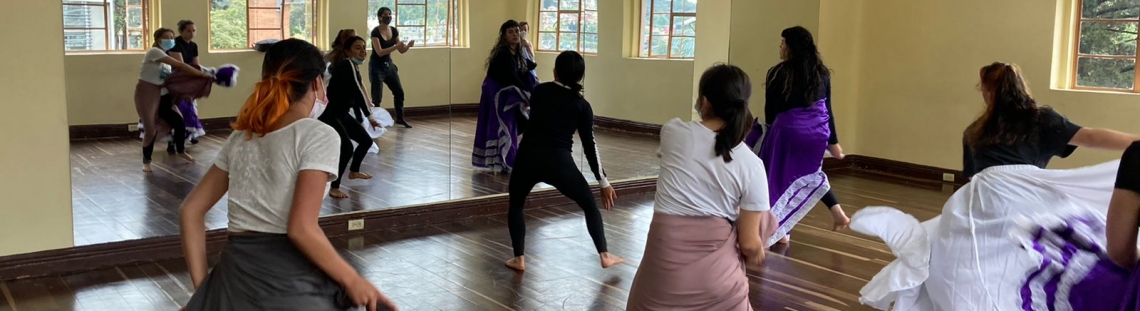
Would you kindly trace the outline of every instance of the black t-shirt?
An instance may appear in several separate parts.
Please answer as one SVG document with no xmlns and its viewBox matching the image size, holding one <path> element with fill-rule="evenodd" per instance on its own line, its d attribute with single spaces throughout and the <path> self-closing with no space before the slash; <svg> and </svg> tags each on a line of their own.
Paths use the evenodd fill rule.
<svg viewBox="0 0 1140 311">
<path fill-rule="evenodd" d="M 399 33 L 397 28 L 390 26 L 391 30 L 391 37 L 387 40 L 384 39 L 381 34 L 380 25 L 372 30 L 370 37 L 379 39 L 380 45 L 379 49 L 385 49 L 390 48 L 396 44 L 399 37 Z M 370 62 L 378 62 L 387 63 L 391 62 L 391 54 L 380 56 L 373 52 L 370 57 Z M 377 49 L 377 47 L 373 47 L 373 49 Z"/>
<path fill-rule="evenodd" d="M 487 76 L 504 86 L 516 86 L 525 89 L 532 88 L 530 71 L 535 69 L 537 65 L 535 62 L 523 56 L 523 52 L 512 53 L 508 46 L 504 45 L 497 50 L 490 63 L 487 69 Z"/>
<path fill-rule="evenodd" d="M 1140 140 L 1132 144 L 1124 153 L 1121 160 L 1116 181 L 1115 188 L 1133 191 L 1140 194 Z"/>
<path fill-rule="evenodd" d="M 193 64 L 199 55 L 198 51 L 198 47 L 196 42 L 188 42 L 184 40 L 182 36 L 178 36 L 175 40 L 175 47 L 168 51 L 168 54 L 174 52 L 181 53 L 182 58 L 184 63 L 189 64 Z"/>
<path fill-rule="evenodd" d="M 577 132 L 583 144 L 586 158 L 597 180 L 601 180 L 605 175 L 600 163 L 593 131 L 593 121 L 594 115 L 590 103 L 578 93 L 555 82 L 546 82 L 535 87 L 530 102 L 531 111 L 529 125 L 520 144 L 520 150 L 527 149 L 529 154 L 547 156 L 547 151 L 559 151 L 568 153 L 572 152 L 573 140 L 573 134 Z"/>
<path fill-rule="evenodd" d="M 982 146 L 972 151 L 963 139 L 963 155 L 964 167 L 963 171 L 966 177 L 971 177 L 989 167 L 1004 165 L 1034 165 L 1041 168 L 1046 168 L 1051 158 L 1055 156 L 1063 158 L 1068 157 L 1078 148 L 1069 144 L 1070 141 L 1081 128 L 1050 108 L 1041 108 L 1037 123 L 1038 129 L 1036 137 L 1030 137 L 1021 142 L 1010 145 L 996 145 Z"/>
<path fill-rule="evenodd" d="M 831 102 L 831 92 L 830 77 L 824 77 L 823 82 L 822 94 L 816 94 L 812 96 L 801 90 L 808 88 L 805 80 L 795 79 L 791 86 L 790 99 L 784 96 L 785 81 L 790 78 L 788 74 L 790 70 L 784 67 L 783 63 L 770 68 L 766 76 L 767 86 L 765 90 L 765 123 L 770 125 L 774 123 L 777 116 L 792 109 L 809 107 L 817 101 L 809 98 L 824 98 L 829 119 L 828 124 L 830 131 L 828 145 L 834 145 L 839 143 L 835 126 L 835 118 L 832 111 Z"/>
</svg>

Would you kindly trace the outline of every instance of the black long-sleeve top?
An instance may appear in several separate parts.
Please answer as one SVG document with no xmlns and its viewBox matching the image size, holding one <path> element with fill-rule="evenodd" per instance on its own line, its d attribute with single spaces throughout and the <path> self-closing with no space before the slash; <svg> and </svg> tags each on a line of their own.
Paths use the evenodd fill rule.
<svg viewBox="0 0 1140 311">
<path fill-rule="evenodd" d="M 963 137 L 963 173 L 965 177 L 970 178 L 989 167 L 1005 165 L 1033 165 L 1043 169 L 1046 168 L 1052 157 L 1066 158 L 1076 151 L 1077 147 L 1069 144 L 1071 140 L 1081 128 L 1051 108 L 1042 108 L 1037 119 L 1037 131 L 1030 136 L 1014 144 L 998 144 L 982 146 L 971 148 Z"/>
<path fill-rule="evenodd" d="M 365 117 L 370 117 L 371 112 L 368 106 L 368 102 L 362 90 L 362 80 L 356 65 L 348 59 L 344 59 L 334 62 L 329 68 L 331 77 L 327 86 L 328 106 L 322 115 L 339 116 L 352 112 L 358 120 L 363 121 L 361 114 Z"/>
<path fill-rule="evenodd" d="M 515 86 L 526 89 L 530 71 L 536 68 L 537 64 L 533 61 L 524 57 L 523 52 L 520 52 L 512 54 L 509 47 L 505 45 L 499 48 L 488 65 L 487 72 L 487 76 L 499 83 L 505 85 Z"/>
<path fill-rule="evenodd" d="M 1132 144 L 1123 154 L 1119 168 L 1117 178 L 1115 184 L 1115 189 L 1129 190 L 1140 194 L 1140 140 Z"/>
<path fill-rule="evenodd" d="M 591 104 L 578 93 L 557 82 L 547 82 L 539 85 L 534 89 L 531 99 L 530 125 L 525 132 L 525 136 L 520 144 L 520 148 L 559 150 L 571 153 L 573 144 L 573 134 L 577 132 L 583 144 L 585 155 L 594 174 L 596 179 L 606 185 L 604 169 L 602 169 L 593 131 L 593 115 Z"/>
<path fill-rule="evenodd" d="M 824 98 L 829 119 L 828 123 L 830 130 L 828 144 L 833 145 L 839 143 L 835 126 L 835 118 L 832 112 L 830 76 L 824 76 L 822 94 L 811 96 L 805 92 L 806 86 L 806 81 L 798 79 L 794 80 L 791 86 L 790 98 L 784 96 L 785 81 L 790 78 L 787 70 L 782 63 L 771 68 L 766 75 L 765 106 L 765 123 L 771 125 L 778 115 L 792 109 L 809 107 L 817 101 L 811 98 Z"/>
</svg>

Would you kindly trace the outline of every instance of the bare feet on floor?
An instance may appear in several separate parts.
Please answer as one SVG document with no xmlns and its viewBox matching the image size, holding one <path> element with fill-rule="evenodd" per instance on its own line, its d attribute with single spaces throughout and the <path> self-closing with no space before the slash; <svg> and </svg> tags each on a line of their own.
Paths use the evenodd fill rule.
<svg viewBox="0 0 1140 311">
<path fill-rule="evenodd" d="M 178 155 L 181 158 L 190 162 L 195 162 L 195 160 L 192 156 L 187 153 L 183 153 Z"/>
<path fill-rule="evenodd" d="M 837 204 L 830 209 L 834 222 L 833 231 L 837 231 L 842 230 L 847 228 L 851 221 L 849 217 L 845 213 L 840 205 Z"/>
<path fill-rule="evenodd" d="M 349 176 L 349 179 L 363 179 L 367 180 L 373 178 L 373 176 L 369 174 L 361 172 L 350 172 Z"/>
<path fill-rule="evenodd" d="M 505 266 L 514 270 L 519 271 L 525 271 L 525 260 L 523 256 L 519 256 L 511 259 L 505 262 Z"/>
<path fill-rule="evenodd" d="M 330 190 L 329 195 L 334 198 L 348 198 L 348 194 L 342 191 L 338 188 L 334 188 Z"/>
<path fill-rule="evenodd" d="M 624 259 L 606 252 L 599 253 L 600 257 L 601 266 L 604 268 L 608 268 L 613 266 L 624 262 Z"/>
<path fill-rule="evenodd" d="M 150 164 L 144 164 L 142 170 L 147 173 L 153 172 L 153 171 Z"/>
<path fill-rule="evenodd" d="M 779 244 L 788 244 L 790 240 L 790 234 L 784 236 L 776 243 Z"/>
</svg>

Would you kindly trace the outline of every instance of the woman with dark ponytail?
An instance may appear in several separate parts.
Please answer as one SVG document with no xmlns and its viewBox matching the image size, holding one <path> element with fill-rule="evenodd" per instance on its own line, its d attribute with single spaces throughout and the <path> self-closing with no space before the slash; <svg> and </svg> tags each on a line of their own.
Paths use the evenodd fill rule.
<svg viewBox="0 0 1140 311">
<path fill-rule="evenodd" d="M 768 170 L 768 193 L 772 211 L 780 226 L 765 246 L 787 242 L 790 231 L 825 195 L 830 193 L 830 186 L 822 168 L 824 153 L 830 151 L 837 158 L 843 156 L 836 137 L 831 109 L 830 71 L 823 63 L 811 34 L 807 29 L 797 26 L 783 30 L 781 34 L 780 56 L 783 61 L 770 69 L 766 75 L 765 92 L 765 108 L 766 126 L 755 121 L 747 142 L 764 162 Z M 827 199 L 835 223 L 834 230 L 845 228 L 851 221 L 831 194 Z"/>
<path fill-rule="evenodd" d="M 365 61 L 368 52 L 363 38 L 357 36 L 342 39 L 341 47 L 330 52 L 326 57 L 328 64 L 329 82 L 327 92 L 329 101 L 327 110 L 318 118 L 336 130 L 341 139 L 339 168 L 338 177 L 331 184 L 330 196 L 334 198 L 347 198 L 348 194 L 340 189 L 344 169 L 349 168 L 348 179 L 370 180 L 374 176 L 361 171 L 362 162 L 374 142 L 362 124 L 367 120 L 373 128 L 378 128 L 379 124 L 371 118 L 371 108 L 357 67 Z M 357 144 L 354 149 L 353 142 Z"/>
<path fill-rule="evenodd" d="M 526 131 L 526 138 L 520 143 L 515 170 L 510 177 L 508 223 L 515 256 L 506 262 L 507 267 L 520 271 L 525 270 L 524 252 L 525 244 L 525 222 L 523 211 L 527 197 L 535 185 L 540 182 L 549 184 L 574 201 L 583 209 L 589 233 L 600 257 L 600 264 L 604 269 L 620 263 L 624 260 L 608 253 L 605 239 L 602 216 L 598 209 L 590 186 L 577 167 L 572 156 L 573 134 L 577 132 L 583 144 L 590 167 L 599 183 L 604 207 L 609 211 L 613 206 L 616 195 L 603 170 L 592 129 L 594 116 L 589 102 L 583 98 L 581 82 L 585 73 L 585 62 L 581 55 L 573 51 L 564 51 L 557 57 L 554 70 L 555 81 L 541 84 L 535 88 L 532 99 L 532 112 L 533 126 Z"/>
<path fill-rule="evenodd" d="M 329 190 L 329 183 L 338 176 L 340 138 L 334 129 L 316 119 L 325 108 L 325 90 L 322 77 L 325 67 L 319 49 L 304 40 L 288 39 L 274 44 L 265 54 L 261 79 L 239 113 L 232 133 L 218 153 L 214 163 L 187 197 L 180 210 L 181 235 L 187 265 L 195 291 L 184 310 L 191 311 L 322 310 L 346 310 L 361 306 L 374 311 L 379 306 L 395 310 L 395 306 L 339 255 L 319 226 L 318 219 L 323 199 Z M 209 271 L 207 260 L 205 216 L 212 206 L 228 193 L 229 236 L 219 262 Z"/>
<path fill-rule="evenodd" d="M 752 87 L 749 77 L 741 68 L 730 65 L 714 65 L 700 77 L 696 109 L 701 116 L 701 121 L 683 122 L 678 119 L 671 120 L 662 127 L 659 154 L 661 165 L 654 207 L 655 211 L 646 241 L 645 251 L 631 288 L 626 309 L 633 311 L 664 310 L 705 310 L 750 311 L 749 280 L 745 273 L 745 265 L 756 267 L 765 259 L 764 241 L 777 227 L 769 211 L 767 179 L 764 165 L 743 142 L 752 118 L 748 105 Z"/>
</svg>

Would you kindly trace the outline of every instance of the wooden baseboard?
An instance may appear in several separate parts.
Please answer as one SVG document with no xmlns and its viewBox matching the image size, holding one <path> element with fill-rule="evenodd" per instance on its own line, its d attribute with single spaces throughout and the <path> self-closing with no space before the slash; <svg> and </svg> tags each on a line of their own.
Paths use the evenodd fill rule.
<svg viewBox="0 0 1140 311">
<path fill-rule="evenodd" d="M 612 130 L 641 134 L 652 135 L 656 136 L 660 133 L 662 125 L 625 120 L 600 116 L 596 116 L 594 119 L 594 123 L 596 127 Z"/>
<path fill-rule="evenodd" d="M 19 279 L 50 275 L 77 273 L 120 265 L 158 260 L 181 258 L 182 252 L 180 236 L 160 237 L 29 253 L 0 257 L 0 281 Z M 471 199 L 445 202 L 397 209 L 368 211 L 322 217 L 319 222 L 327 236 L 337 236 L 431 224 L 446 221 L 452 221 L 505 213 L 509 197 L 504 194 Z M 650 193 L 656 190 L 656 178 L 614 182 L 615 189 L 621 196 Z M 550 206 L 574 203 L 553 189 L 532 192 L 527 203 L 534 206 Z M 206 235 L 208 252 L 219 252 L 225 244 L 227 235 L 225 229 L 209 230 Z M 366 229 L 348 232 L 348 221 L 364 219 Z"/>
</svg>

